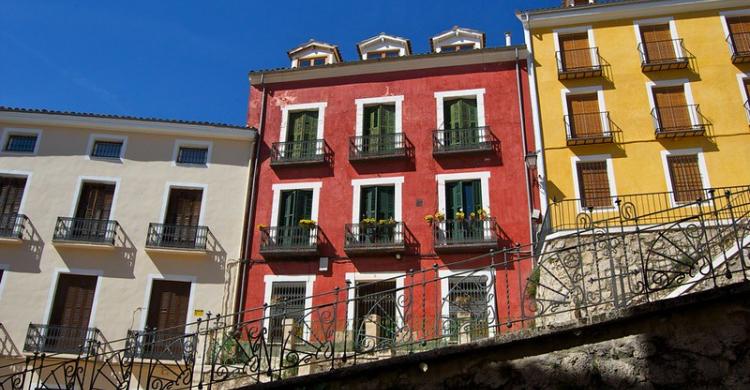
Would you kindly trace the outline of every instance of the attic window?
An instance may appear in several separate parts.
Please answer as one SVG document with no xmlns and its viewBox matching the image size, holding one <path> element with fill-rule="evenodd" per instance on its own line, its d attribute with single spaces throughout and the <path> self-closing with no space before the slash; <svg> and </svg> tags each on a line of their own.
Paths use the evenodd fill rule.
<svg viewBox="0 0 750 390">
<path fill-rule="evenodd" d="M 469 44 L 464 44 L 448 45 L 441 47 L 441 51 L 445 52 L 449 52 L 453 51 L 457 52 L 460 51 L 464 51 L 473 50 L 475 47 L 474 43 L 467 43 Z"/>
<path fill-rule="evenodd" d="M 398 49 L 392 49 L 394 50 L 389 50 L 375 51 L 367 53 L 367 58 L 370 59 L 384 58 L 399 57 L 400 55 L 400 50 Z"/>
<path fill-rule="evenodd" d="M 326 56 L 320 56 L 316 57 L 313 57 L 301 59 L 298 60 L 298 66 L 301 67 L 308 67 L 324 65 L 326 64 Z"/>
</svg>

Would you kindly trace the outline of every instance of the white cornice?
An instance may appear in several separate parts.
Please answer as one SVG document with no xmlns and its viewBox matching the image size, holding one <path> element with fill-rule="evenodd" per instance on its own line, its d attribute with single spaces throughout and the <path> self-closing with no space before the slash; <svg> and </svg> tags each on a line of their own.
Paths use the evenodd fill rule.
<svg viewBox="0 0 750 390">
<path fill-rule="evenodd" d="M 226 139 L 252 141 L 256 136 L 256 132 L 252 130 L 235 129 L 216 126 L 145 121 L 128 119 L 121 119 L 90 117 L 84 117 L 73 115 L 67 115 L 40 113 L 10 112 L 0 112 L 0 127 L 8 125 L 20 125 L 46 127 L 70 127 L 89 130 L 140 133 L 146 133 L 162 135 L 172 135 L 187 136 L 199 138 Z"/>
</svg>

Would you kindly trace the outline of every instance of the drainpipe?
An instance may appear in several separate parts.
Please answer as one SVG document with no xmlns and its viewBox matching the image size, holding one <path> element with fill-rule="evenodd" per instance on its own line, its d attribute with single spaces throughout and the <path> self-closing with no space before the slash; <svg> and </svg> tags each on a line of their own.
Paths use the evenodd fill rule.
<svg viewBox="0 0 750 390">
<path fill-rule="evenodd" d="M 523 149 L 524 172 L 526 193 L 527 198 L 529 227 L 530 238 L 533 249 L 535 242 L 535 237 L 532 216 L 534 206 L 531 194 L 532 188 L 531 190 L 530 174 L 528 166 L 526 165 L 525 158 L 528 152 L 526 134 L 525 105 L 524 106 L 522 87 L 522 81 L 520 69 L 520 57 L 518 47 L 515 50 L 515 55 L 516 59 L 515 64 L 517 88 L 519 108 L 520 121 L 521 137 Z"/>
<path fill-rule="evenodd" d="M 260 82 L 262 89 L 262 94 L 260 112 L 260 121 L 256 139 L 253 161 L 252 173 L 249 179 L 250 191 L 250 196 L 246 205 L 246 214 L 244 232 L 244 241 L 241 247 L 241 255 L 240 259 L 241 269 L 241 275 L 237 295 L 237 300 L 235 304 L 235 323 L 241 322 L 241 310 L 245 299 L 247 280 L 247 275 L 250 261 L 247 257 L 251 250 L 252 240 L 254 229 L 255 215 L 258 189 L 257 186 L 259 166 L 259 158 L 260 148 L 262 143 L 265 124 L 266 100 L 266 87 L 264 83 L 264 75 L 262 72 Z"/>
</svg>

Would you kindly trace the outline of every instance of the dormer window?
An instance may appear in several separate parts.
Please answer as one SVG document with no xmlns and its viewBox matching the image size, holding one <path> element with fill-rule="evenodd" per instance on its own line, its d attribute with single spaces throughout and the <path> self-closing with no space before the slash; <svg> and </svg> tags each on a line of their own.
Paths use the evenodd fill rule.
<svg viewBox="0 0 750 390">
<path fill-rule="evenodd" d="M 382 33 L 356 44 L 361 60 L 389 58 L 411 55 L 411 45 L 408 39 Z"/>
<path fill-rule="evenodd" d="M 443 46 L 441 51 L 443 52 L 460 51 L 465 51 L 472 50 L 475 48 L 475 44 L 471 43 L 469 44 L 463 44 L 453 45 Z"/>
<path fill-rule="evenodd" d="M 341 56 L 337 46 L 315 40 L 311 40 L 306 43 L 299 46 L 289 51 L 288 55 L 291 60 L 291 68 L 306 68 L 315 66 L 319 66 L 341 62 Z"/>
<path fill-rule="evenodd" d="M 471 29 L 455 26 L 451 29 L 441 33 L 431 38 L 430 41 L 432 51 L 436 53 L 445 52 L 453 52 L 477 49 L 481 49 L 485 47 L 486 38 L 483 32 Z"/>
<path fill-rule="evenodd" d="M 326 56 L 321 56 L 319 57 L 315 57 L 300 59 L 298 61 L 298 67 L 308 67 L 324 65 L 326 64 Z"/>
<path fill-rule="evenodd" d="M 395 50 L 374 51 L 366 54 L 367 55 L 367 59 L 388 58 L 395 57 L 399 57 L 401 52 L 397 49 Z"/>
</svg>

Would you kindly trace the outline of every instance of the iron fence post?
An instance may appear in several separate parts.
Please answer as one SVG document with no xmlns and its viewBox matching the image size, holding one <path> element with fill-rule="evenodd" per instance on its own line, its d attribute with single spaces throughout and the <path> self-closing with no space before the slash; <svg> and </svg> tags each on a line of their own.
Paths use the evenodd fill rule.
<svg viewBox="0 0 750 390">
<path fill-rule="evenodd" d="M 747 277 L 744 249 L 739 238 L 736 218 L 734 214 L 733 207 L 731 200 L 731 193 L 730 189 L 725 191 L 725 196 L 727 200 L 727 206 L 730 216 L 732 227 L 740 261 L 740 265 L 743 275 L 743 279 L 747 280 L 748 276 Z"/>
</svg>

